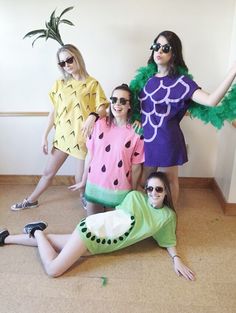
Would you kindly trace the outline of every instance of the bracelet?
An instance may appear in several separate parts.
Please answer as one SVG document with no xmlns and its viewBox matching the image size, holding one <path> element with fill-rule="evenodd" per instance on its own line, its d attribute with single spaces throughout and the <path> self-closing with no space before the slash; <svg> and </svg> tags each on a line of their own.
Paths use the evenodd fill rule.
<svg viewBox="0 0 236 313">
<path fill-rule="evenodd" d="M 180 258 L 180 256 L 176 254 L 176 255 L 171 256 L 173 261 L 174 261 L 175 256 L 176 257 Z"/>
<path fill-rule="evenodd" d="M 96 117 L 95 122 L 99 119 L 99 114 L 95 113 L 97 112 L 92 112 L 88 115 L 91 116 L 92 115 Z"/>
</svg>

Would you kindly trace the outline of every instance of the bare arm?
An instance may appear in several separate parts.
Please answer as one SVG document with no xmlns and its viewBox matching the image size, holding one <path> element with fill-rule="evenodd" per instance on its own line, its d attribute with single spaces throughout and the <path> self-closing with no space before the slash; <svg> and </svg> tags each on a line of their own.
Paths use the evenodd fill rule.
<svg viewBox="0 0 236 313">
<path fill-rule="evenodd" d="M 199 89 L 194 92 L 192 96 L 192 100 L 198 102 L 198 103 L 210 106 L 216 106 L 222 99 L 230 87 L 232 83 L 236 76 L 236 62 L 231 68 L 222 83 L 218 86 L 216 90 L 211 93 L 210 94 L 203 90 Z"/>
<path fill-rule="evenodd" d="M 90 135 L 93 129 L 94 125 L 96 121 L 96 116 L 94 115 L 89 115 L 84 124 L 82 128 L 82 134 L 86 137 Z M 105 117 L 106 115 L 106 109 L 104 105 L 101 105 L 98 109 L 96 113 L 99 115 L 99 118 Z"/>
<path fill-rule="evenodd" d="M 76 191 L 76 190 L 84 188 L 86 184 L 89 168 L 92 158 L 91 154 L 88 151 L 85 159 L 84 171 L 81 182 L 78 183 L 74 185 L 69 186 L 68 189 L 73 190 L 71 191 Z"/>
<path fill-rule="evenodd" d="M 42 145 L 41 143 L 43 151 L 44 154 L 48 154 L 48 141 L 47 139 L 48 135 L 50 132 L 54 124 L 54 107 L 49 114 L 48 116 L 48 120 L 47 125 L 43 134 L 42 139 Z"/>
<path fill-rule="evenodd" d="M 167 250 L 172 259 L 174 265 L 174 269 L 177 275 L 180 276 L 182 275 L 185 278 L 192 281 L 195 280 L 195 276 L 194 272 L 185 265 L 182 261 L 179 255 L 178 255 L 176 247 L 168 247 Z"/>
</svg>

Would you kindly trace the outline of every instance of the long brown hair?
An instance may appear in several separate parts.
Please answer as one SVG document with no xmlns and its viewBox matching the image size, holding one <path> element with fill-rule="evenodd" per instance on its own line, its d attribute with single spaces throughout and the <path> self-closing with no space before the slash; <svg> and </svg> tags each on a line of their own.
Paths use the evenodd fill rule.
<svg viewBox="0 0 236 313">
<path fill-rule="evenodd" d="M 171 191 L 168 179 L 166 174 L 163 172 L 157 171 L 159 172 L 154 172 L 149 175 L 147 179 L 145 189 L 148 185 L 149 180 L 153 178 L 157 178 L 160 179 L 164 186 L 166 193 L 163 203 L 165 205 L 172 209 L 174 212 L 175 210 L 172 198 Z"/>
<path fill-rule="evenodd" d="M 165 38 L 170 45 L 171 47 L 172 56 L 169 63 L 168 75 L 172 77 L 178 75 L 178 67 L 181 67 L 188 71 L 188 67 L 187 67 L 183 58 L 182 51 L 182 44 L 180 39 L 174 32 L 170 31 L 161 31 L 163 32 L 159 33 L 157 37 L 155 38 L 153 44 L 154 42 L 155 44 L 160 36 L 166 37 Z M 153 63 L 155 63 L 153 56 L 154 55 L 154 51 L 152 50 L 151 56 L 149 57 L 148 64 Z"/>
</svg>

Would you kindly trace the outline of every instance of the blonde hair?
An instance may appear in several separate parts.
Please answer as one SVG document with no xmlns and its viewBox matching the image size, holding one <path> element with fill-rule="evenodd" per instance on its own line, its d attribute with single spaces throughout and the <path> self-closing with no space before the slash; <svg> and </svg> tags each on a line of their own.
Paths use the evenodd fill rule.
<svg viewBox="0 0 236 313">
<path fill-rule="evenodd" d="M 74 63 L 75 61 L 77 65 L 79 70 L 79 73 L 82 79 L 84 79 L 89 75 L 86 69 L 85 63 L 82 55 L 78 48 L 73 45 L 69 44 L 64 44 L 57 52 L 57 59 L 58 63 L 60 62 L 60 58 L 59 57 L 61 52 L 66 51 L 70 53 L 74 58 Z M 60 69 L 65 80 L 66 81 L 72 78 L 72 75 L 68 73 L 62 68 L 58 65 Z"/>
</svg>

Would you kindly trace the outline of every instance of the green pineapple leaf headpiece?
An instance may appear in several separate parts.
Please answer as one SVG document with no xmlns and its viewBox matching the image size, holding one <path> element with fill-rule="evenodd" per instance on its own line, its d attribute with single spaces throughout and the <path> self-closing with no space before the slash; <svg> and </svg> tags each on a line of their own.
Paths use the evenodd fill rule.
<svg viewBox="0 0 236 313">
<path fill-rule="evenodd" d="M 67 24 L 71 26 L 75 25 L 70 21 L 66 19 L 61 19 L 64 14 L 69 11 L 73 9 L 74 8 L 73 6 L 67 8 L 63 10 L 59 17 L 55 17 L 55 9 L 51 14 L 49 22 L 45 22 L 46 28 L 47 29 L 39 29 L 28 32 L 23 38 L 24 39 L 27 37 L 31 37 L 37 35 L 39 36 L 35 38 L 32 43 L 32 48 L 34 45 L 35 41 L 39 39 L 40 38 L 45 38 L 46 41 L 49 38 L 56 40 L 62 47 L 64 44 L 61 38 L 61 36 L 59 30 L 59 25 L 62 23 Z"/>
</svg>

